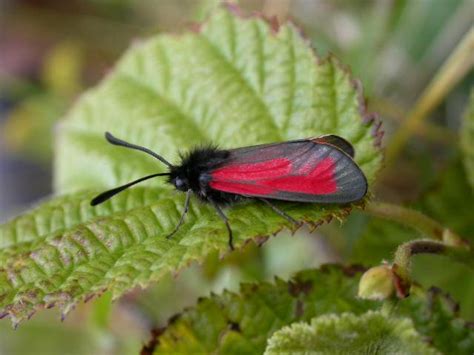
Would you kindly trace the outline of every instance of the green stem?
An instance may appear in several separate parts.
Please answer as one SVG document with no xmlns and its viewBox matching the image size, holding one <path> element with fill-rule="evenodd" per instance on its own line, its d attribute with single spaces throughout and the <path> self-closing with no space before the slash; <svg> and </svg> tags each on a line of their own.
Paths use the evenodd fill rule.
<svg viewBox="0 0 474 355">
<path fill-rule="evenodd" d="M 466 265 L 474 270 L 474 253 L 467 242 L 449 229 L 444 227 L 438 222 L 418 211 L 392 204 L 379 202 L 371 202 L 365 207 L 365 211 L 374 216 L 390 220 L 415 229 L 432 239 L 422 239 L 410 241 L 399 246 L 395 253 L 394 261 L 391 268 L 394 289 L 399 298 L 403 298 L 408 296 L 411 283 L 411 266 L 412 256 L 419 254 L 436 254 L 445 256 Z M 381 267 L 375 267 L 366 272 L 367 273 Z"/>
<path fill-rule="evenodd" d="M 466 246 L 465 241 L 458 235 L 449 229 L 444 227 L 438 222 L 418 211 L 404 207 L 388 203 L 380 202 L 371 202 L 365 207 L 365 211 L 374 216 L 394 221 L 417 230 L 428 237 L 435 240 L 443 242 L 447 245 L 456 246 Z"/>
<path fill-rule="evenodd" d="M 420 240 L 414 240 L 403 244 L 398 247 L 396 251 L 392 268 L 394 272 L 401 281 L 397 290 L 400 295 L 407 296 L 409 287 L 411 284 L 411 266 L 412 256 L 420 254 L 433 254 L 445 256 L 450 258 L 457 262 L 462 263 L 474 270 L 474 257 L 473 252 L 469 248 L 457 246 L 450 246 L 438 241 L 422 239 Z"/>
<path fill-rule="evenodd" d="M 392 138 L 386 150 L 386 160 L 389 164 L 394 161 L 400 153 L 406 142 L 417 129 L 419 125 L 437 106 L 450 91 L 469 71 L 474 63 L 474 56 L 471 54 L 474 53 L 474 25 L 465 35 L 454 51 L 439 70 L 429 85 L 428 85 L 402 125 Z"/>
<path fill-rule="evenodd" d="M 411 261 L 413 255 L 422 254 L 443 254 L 446 252 L 447 246 L 442 243 L 437 241 L 427 240 L 415 240 L 399 245 L 395 253 L 394 260 L 394 265 L 396 265 L 396 270 L 397 274 L 405 280 L 408 281 L 411 268 Z"/>
</svg>

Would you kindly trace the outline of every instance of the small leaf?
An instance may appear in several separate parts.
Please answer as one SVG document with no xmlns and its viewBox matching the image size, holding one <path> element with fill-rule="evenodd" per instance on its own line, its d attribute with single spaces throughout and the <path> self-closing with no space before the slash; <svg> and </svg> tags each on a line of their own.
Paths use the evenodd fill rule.
<svg viewBox="0 0 474 355">
<path fill-rule="evenodd" d="M 326 266 L 318 270 L 309 270 L 297 273 L 288 283 L 277 279 L 274 284 L 265 283 L 255 284 L 243 284 L 239 294 L 229 292 L 201 299 L 197 305 L 172 318 L 166 328 L 156 330 L 150 343 L 154 349 L 154 354 L 185 353 L 223 353 L 227 354 L 260 353 L 264 351 L 267 339 L 276 331 L 295 322 L 309 322 L 312 318 L 331 313 L 336 314 L 350 312 L 356 315 L 362 314 L 368 310 L 379 308 L 380 303 L 358 299 L 356 295 L 360 273 L 356 267 L 343 268 L 334 266 Z M 434 347 L 451 354 L 462 354 L 474 351 L 474 330 L 454 313 L 452 301 L 437 293 L 426 293 L 416 288 L 408 298 L 397 302 L 397 316 L 411 318 L 418 332 L 431 340 Z"/>
<path fill-rule="evenodd" d="M 464 116 L 463 124 L 461 132 L 461 146 L 464 153 L 464 162 L 466 170 L 468 174 L 469 179 L 472 189 L 474 189 L 474 88 L 471 92 L 470 99 L 468 105 L 467 110 Z"/>
<path fill-rule="evenodd" d="M 351 313 L 344 313 L 340 315 L 325 315 L 313 318 L 309 324 L 303 322 L 290 325 L 274 333 L 268 342 L 265 354 L 269 355 L 286 353 L 297 354 L 396 354 L 440 354 L 439 352 L 429 347 L 415 329 L 411 320 L 407 318 L 390 317 L 380 312 L 371 311 L 358 316 Z"/>
<path fill-rule="evenodd" d="M 110 131 L 121 138 L 153 149 L 174 162 L 180 150 L 211 141 L 223 147 L 235 147 L 307 137 L 328 133 L 341 135 L 354 145 L 357 161 L 371 183 L 383 158 L 378 145 L 381 136 L 380 127 L 365 111 L 364 101 L 359 86 L 333 57 L 322 60 L 316 57 L 294 25 L 288 24 L 276 29 L 260 18 L 242 18 L 235 8 L 217 10 L 198 31 L 175 35 L 159 35 L 132 47 L 102 83 L 82 96 L 58 129 L 55 178 L 58 192 L 72 194 L 49 202 L 0 228 L 0 314 L 8 314 L 17 322 L 42 307 L 60 304 L 65 314 L 77 302 L 108 290 L 116 297 L 137 285 L 144 287 L 170 273 L 175 273 L 194 261 L 203 261 L 208 254 L 228 252 L 227 233 L 224 225 L 211 207 L 191 201 L 191 209 L 182 228 L 169 241 L 165 238 L 178 222 L 184 203 L 184 197 L 159 179 L 120 195 L 95 209 L 87 205 L 94 193 L 81 192 L 113 187 L 138 177 L 165 169 L 162 165 L 143 154 L 107 144 L 103 131 Z M 260 244 L 269 236 L 288 226 L 287 222 L 260 202 L 246 202 L 226 210 L 234 233 L 236 247 L 241 246 L 251 238 Z M 346 215 L 352 206 L 329 206 L 281 202 L 281 207 L 296 219 L 317 225 L 333 217 Z"/>
</svg>

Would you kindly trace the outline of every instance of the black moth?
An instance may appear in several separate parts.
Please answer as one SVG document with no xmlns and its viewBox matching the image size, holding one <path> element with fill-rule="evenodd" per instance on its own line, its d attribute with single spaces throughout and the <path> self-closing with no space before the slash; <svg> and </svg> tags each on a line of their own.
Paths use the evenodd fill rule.
<svg viewBox="0 0 474 355">
<path fill-rule="evenodd" d="M 203 201 L 212 205 L 225 224 L 228 232 L 230 250 L 234 250 L 232 230 L 222 207 L 229 205 L 246 198 L 257 199 L 265 203 L 274 211 L 291 223 L 300 227 L 300 223 L 273 204 L 270 200 L 277 200 L 307 203 L 345 203 L 356 202 L 364 197 L 367 191 L 367 181 L 363 173 L 353 159 L 354 151 L 350 143 L 340 137 L 334 135 L 225 150 L 210 146 L 192 149 L 182 157 L 179 165 L 173 165 L 161 156 L 144 147 L 126 142 L 115 137 L 107 132 L 105 137 L 109 143 L 144 152 L 156 158 L 168 167 L 168 172 L 149 175 L 128 183 L 124 185 L 104 192 L 93 199 L 90 204 L 94 206 L 107 200 L 116 194 L 133 185 L 158 176 L 167 176 L 170 184 L 180 191 L 186 192 L 184 209 L 176 226 L 167 238 L 175 234 L 183 223 L 189 208 L 192 193 Z"/>
</svg>

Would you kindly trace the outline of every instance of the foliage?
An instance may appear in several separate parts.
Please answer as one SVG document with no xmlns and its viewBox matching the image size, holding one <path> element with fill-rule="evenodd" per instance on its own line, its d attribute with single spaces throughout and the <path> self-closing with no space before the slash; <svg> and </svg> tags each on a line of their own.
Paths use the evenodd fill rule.
<svg viewBox="0 0 474 355">
<path fill-rule="evenodd" d="M 88 205 L 94 193 L 76 191 L 110 187 L 162 169 L 160 165 L 155 166 L 147 156 L 108 145 L 103 138 L 104 131 L 109 130 L 125 140 L 142 144 L 170 158 L 175 158 L 178 149 L 205 142 L 213 142 L 225 147 L 240 146 L 312 136 L 328 133 L 339 134 L 352 142 L 356 152 L 356 160 L 372 182 L 380 165 L 381 153 L 376 147 L 380 134 L 365 111 L 359 86 L 334 58 L 318 59 L 292 24 L 274 28 L 260 18 L 242 18 L 233 11 L 220 9 L 199 30 L 178 36 L 160 35 L 131 48 L 114 70 L 98 87 L 84 94 L 61 124 L 56 151 L 56 184 L 59 192 L 70 194 L 45 203 L 1 227 L 0 305 L 16 324 L 40 307 L 59 305 L 65 315 L 77 302 L 109 290 L 116 297 L 137 285 L 144 287 L 171 272 L 175 273 L 195 260 L 203 261 L 210 252 L 227 252 L 227 231 L 212 208 L 193 203 L 185 224 L 171 240 L 164 239 L 178 222 L 184 199 L 158 181 L 151 187 L 135 188 L 96 208 Z M 261 203 L 247 203 L 228 210 L 237 246 L 252 238 L 260 243 L 289 224 Z M 295 218 L 314 225 L 349 212 L 350 206 L 317 206 L 289 203 L 280 205 Z"/>
<path fill-rule="evenodd" d="M 370 311 L 359 316 L 349 313 L 344 313 L 338 316 L 330 314 L 313 318 L 310 323 L 294 323 L 275 332 L 269 340 L 265 353 L 267 355 L 286 353 L 297 354 L 398 354 L 439 354 L 428 346 L 414 328 L 410 319 L 385 315 L 381 312 Z"/>
<path fill-rule="evenodd" d="M 56 195 L 0 227 L 0 319 L 8 315 L 15 325 L 43 308 L 59 305 L 63 317 L 76 308 L 64 324 L 44 317 L 55 313 L 45 311 L 13 333 L 6 321 L 0 322 L 0 352 L 89 353 L 94 352 L 135 353 L 153 324 L 152 338 L 142 353 L 206 352 L 211 353 L 259 353 L 290 344 L 292 351 L 303 342 L 310 353 L 326 338 L 334 346 L 329 353 L 356 353 L 361 343 L 365 352 L 432 353 L 474 353 L 473 325 L 461 318 L 474 320 L 474 276 L 471 270 L 439 256 L 419 255 L 430 243 L 446 251 L 440 237 L 455 233 L 467 240 L 461 250 L 450 249 L 455 260 L 473 244 L 473 95 L 469 74 L 474 33 L 470 16 L 474 3 L 469 0 L 419 2 L 405 1 L 358 4 L 339 0 L 328 6 L 314 2 L 247 2 L 245 11 L 262 10 L 263 14 L 245 16 L 236 5 L 220 6 L 218 0 L 183 1 L 152 5 L 126 0 L 116 4 L 93 1 L 57 7 L 53 4 L 14 7 L 14 17 L 5 16 L 7 47 L 2 37 L 0 118 L 7 118 L 1 132 L 10 154 L 48 166 L 54 144 Z M 237 251 L 228 253 L 226 230 L 213 209 L 192 199 L 191 211 L 179 233 L 170 240 L 164 238 L 175 226 L 183 209 L 183 198 L 161 179 L 138 186 L 95 208 L 89 202 L 100 191 L 165 168 L 141 153 L 107 145 L 102 135 L 106 130 L 128 141 L 147 146 L 175 163 L 180 153 L 197 144 L 215 143 L 225 148 L 327 134 L 340 134 L 354 144 L 357 162 L 369 178 L 371 202 L 368 198 L 358 206 L 318 206 L 283 203 L 278 205 L 295 218 L 308 223 L 293 239 L 288 231 L 264 244 L 269 236 L 291 226 L 259 202 L 249 201 L 227 209 L 236 238 Z M 203 21 L 180 34 L 160 34 L 134 44 L 99 84 L 76 99 L 85 83 L 94 83 L 133 37 L 182 26 L 183 19 Z M 404 153 L 385 161 L 386 169 L 378 176 L 382 164 L 380 123 L 367 113 L 366 105 L 380 112 L 389 133 L 383 144 Z M 406 280 L 416 281 L 409 290 L 400 277 L 400 257 L 391 262 L 394 252 L 401 244 L 422 237 L 436 238 L 406 249 Z M 361 263 L 365 266 L 327 266 L 298 273 L 288 281 L 262 282 L 274 275 L 285 278 L 296 270 L 320 265 L 328 260 Z M 332 54 L 323 59 L 312 52 L 309 44 L 320 50 L 338 53 L 364 83 L 367 103 L 357 80 Z M 26 67 L 29 78 L 9 77 L 9 61 L 18 67 L 36 62 L 37 68 Z M 331 223 L 310 236 L 312 229 L 324 222 L 345 220 L 353 207 L 366 207 L 364 211 L 352 213 L 344 227 Z M 271 16 L 296 18 L 310 36 L 306 39 L 293 23 L 281 25 Z M 471 98 L 458 135 L 461 103 L 470 90 Z M 27 38 L 37 36 L 45 46 L 41 55 Z M 392 140 L 403 132 L 411 141 L 409 146 Z M 386 299 L 381 303 L 357 298 L 357 288 L 361 295 Z M 394 299 L 401 289 L 411 294 L 405 299 Z M 50 33 L 60 39 L 42 41 L 43 33 Z M 57 123 L 73 100 L 74 105 L 62 122 Z M 388 213 L 377 214 L 377 206 L 388 206 Z M 204 294 L 196 306 L 182 310 Z M 2 172 L 3 149 L 0 153 L 0 180 Z M 365 280 L 358 275 L 369 267 Z M 8 182 L 7 191 L 19 189 Z M 3 87 L 12 91 L 3 98 Z M 165 326 L 164 319 L 177 312 Z M 120 302 L 110 302 L 125 293 Z M 456 89 L 452 85 L 466 77 Z M 0 206 L 11 205 L 6 198 Z"/>
<path fill-rule="evenodd" d="M 308 322 L 312 319 L 326 314 L 340 314 L 346 312 L 352 312 L 351 319 L 356 323 L 360 322 L 365 323 L 364 314 L 367 310 L 376 309 L 380 306 L 379 302 L 361 300 L 356 297 L 360 273 L 357 267 L 324 266 L 321 270 L 310 270 L 299 272 L 288 283 L 276 278 L 275 283 L 243 284 L 238 294 L 229 292 L 201 299 L 197 305 L 172 318 L 167 328 L 155 330 L 150 343 L 154 349 L 147 347 L 147 351 L 157 354 L 166 354 L 171 352 L 190 353 L 223 353 L 230 354 L 253 353 L 263 353 L 267 339 L 279 329 L 295 322 Z M 468 353 L 474 349 L 474 331 L 452 311 L 450 301 L 438 294 L 426 294 L 418 289 L 411 297 L 401 301 L 393 308 L 399 316 L 411 318 L 417 331 L 424 336 L 432 339 L 433 345 L 440 350 L 452 353 Z M 334 326 L 340 332 L 348 325 L 345 321 Z M 400 323 L 399 319 L 395 318 L 389 322 Z M 437 333 L 443 328 L 443 336 Z M 331 338 L 335 343 L 338 339 Z M 431 304 L 426 301 L 431 298 Z"/>
<path fill-rule="evenodd" d="M 457 232 L 468 240 L 472 241 L 474 236 L 473 231 L 474 226 L 471 212 L 474 207 L 474 196 L 467 181 L 465 171 L 457 156 L 436 178 L 416 204 L 417 209 L 421 210 L 440 221 L 447 227 Z M 354 263 L 363 263 L 367 265 L 377 264 L 391 259 L 397 248 L 401 244 L 421 237 L 419 232 L 394 222 L 373 218 L 368 220 L 358 213 L 352 215 L 344 228 L 355 233 L 354 242 L 347 254 L 346 258 Z M 447 291 L 461 304 L 461 314 L 468 319 L 474 319 L 474 305 L 473 301 L 474 283 L 474 274 L 469 268 L 451 262 L 444 258 L 429 256 L 419 256 L 414 258 L 414 276 L 417 281 L 428 288 L 434 285 Z M 460 279 L 464 280 L 461 284 Z"/>
</svg>

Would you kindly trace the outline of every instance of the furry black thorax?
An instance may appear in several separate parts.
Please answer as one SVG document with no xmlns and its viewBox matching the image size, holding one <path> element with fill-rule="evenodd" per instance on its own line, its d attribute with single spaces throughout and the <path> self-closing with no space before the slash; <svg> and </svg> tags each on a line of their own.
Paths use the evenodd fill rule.
<svg viewBox="0 0 474 355">
<path fill-rule="evenodd" d="M 230 152 L 226 150 L 222 150 L 212 147 L 197 147 L 182 155 L 180 164 L 170 167 L 168 182 L 174 186 L 177 190 L 185 192 L 191 189 L 195 195 L 202 200 L 208 202 L 212 201 L 220 205 L 227 205 L 237 201 L 242 198 L 234 194 L 217 191 L 211 188 L 209 184 L 211 180 L 211 172 L 229 161 Z"/>
</svg>

